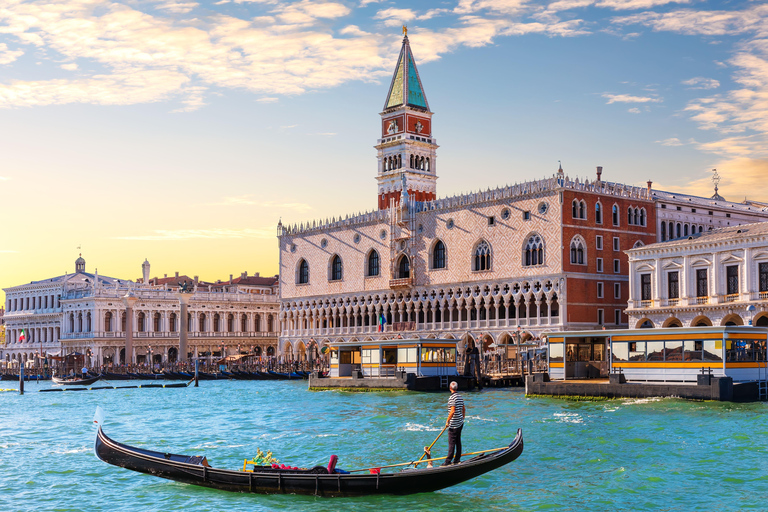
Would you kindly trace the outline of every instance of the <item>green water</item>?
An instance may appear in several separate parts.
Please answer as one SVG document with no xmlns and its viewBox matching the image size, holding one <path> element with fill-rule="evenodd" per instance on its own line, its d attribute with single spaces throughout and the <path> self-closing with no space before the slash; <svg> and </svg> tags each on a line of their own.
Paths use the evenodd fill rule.
<svg viewBox="0 0 768 512">
<path fill-rule="evenodd" d="M 415 459 L 445 424 L 447 394 L 307 392 L 305 382 L 202 382 L 199 388 L 106 390 L 56 393 L 38 393 L 51 384 L 26 383 L 26 395 L 0 392 L 0 511 L 191 510 L 231 511 L 291 510 L 304 511 L 346 510 L 365 511 L 408 510 L 504 511 L 515 510 L 768 510 L 768 404 L 735 404 L 685 401 L 673 399 L 576 402 L 542 398 L 526 399 L 521 390 L 507 389 L 464 393 L 468 417 L 463 436 L 465 452 L 507 445 L 518 427 L 524 431 L 525 451 L 519 459 L 505 467 L 461 485 L 435 493 L 399 497 L 383 496 L 349 499 L 235 494 L 180 484 L 110 466 L 97 460 L 92 449 L 95 431 L 91 422 L 97 405 L 106 412 L 105 431 L 118 441 L 163 451 L 207 456 L 214 467 L 238 468 L 259 449 L 272 450 L 283 463 L 300 466 L 325 465 L 333 452 L 340 457 L 339 467 L 350 469 Z M 441 439 L 433 453 L 443 456 L 447 440 Z"/>
</svg>

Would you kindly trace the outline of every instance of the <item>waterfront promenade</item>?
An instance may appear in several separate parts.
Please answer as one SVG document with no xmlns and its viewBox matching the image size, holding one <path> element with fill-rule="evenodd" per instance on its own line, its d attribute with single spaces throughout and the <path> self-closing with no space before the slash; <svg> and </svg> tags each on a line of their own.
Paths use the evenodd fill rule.
<svg viewBox="0 0 768 512">
<path fill-rule="evenodd" d="M 214 466 L 236 469 L 259 448 L 272 451 L 284 463 L 294 465 L 326 464 L 331 454 L 339 455 L 341 469 L 418 458 L 420 448 L 432 441 L 445 422 L 445 394 L 308 392 L 305 382 L 208 382 L 195 389 L 129 389 L 98 393 L 0 393 L 0 448 L 0 506 L 4 510 L 106 510 L 120 511 L 193 510 L 312 511 L 320 509 L 465 511 L 556 510 L 762 510 L 768 489 L 763 460 L 768 447 L 768 404 L 730 404 L 674 400 L 622 400 L 581 403 L 548 398 L 526 399 L 519 389 L 488 389 L 464 394 L 468 410 L 463 442 L 467 450 L 496 447 L 509 441 L 518 427 L 524 430 L 526 445 L 523 455 L 514 463 L 468 483 L 436 493 L 413 496 L 326 500 L 311 497 L 239 495 L 184 485 L 115 468 L 96 460 L 92 447 L 95 431 L 91 423 L 96 405 L 104 408 L 109 435 L 129 444 L 179 453 L 206 455 Z M 445 440 L 440 440 L 434 453 L 443 455 Z M 28 384 L 31 391 L 50 383 Z"/>
</svg>

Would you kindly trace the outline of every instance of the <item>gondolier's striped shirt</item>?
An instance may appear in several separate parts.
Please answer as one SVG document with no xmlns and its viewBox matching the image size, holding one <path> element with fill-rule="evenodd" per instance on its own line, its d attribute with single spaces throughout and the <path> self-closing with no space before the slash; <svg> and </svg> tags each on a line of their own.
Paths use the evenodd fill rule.
<svg viewBox="0 0 768 512">
<path fill-rule="evenodd" d="M 464 406 L 463 397 L 458 393 L 452 393 L 449 399 L 448 403 L 449 413 L 451 407 L 455 407 L 455 411 L 453 416 L 450 421 L 449 428 L 457 428 L 462 426 L 464 422 L 464 413 L 463 415 Z"/>
</svg>

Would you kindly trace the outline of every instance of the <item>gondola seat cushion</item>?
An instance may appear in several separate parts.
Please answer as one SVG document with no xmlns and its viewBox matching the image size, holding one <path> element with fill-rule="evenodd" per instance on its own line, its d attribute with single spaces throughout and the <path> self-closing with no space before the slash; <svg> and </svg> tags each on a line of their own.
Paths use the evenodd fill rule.
<svg viewBox="0 0 768 512">
<path fill-rule="evenodd" d="M 329 474 L 331 474 L 335 473 L 335 468 L 338 461 L 338 456 L 334 454 L 335 455 L 331 455 L 327 469 Z"/>
</svg>

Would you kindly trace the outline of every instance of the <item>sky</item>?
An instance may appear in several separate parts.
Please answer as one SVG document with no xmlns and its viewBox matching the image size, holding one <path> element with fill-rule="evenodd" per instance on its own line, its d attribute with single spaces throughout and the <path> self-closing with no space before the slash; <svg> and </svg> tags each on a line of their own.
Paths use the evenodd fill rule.
<svg viewBox="0 0 768 512">
<path fill-rule="evenodd" d="M 210 2 L 187 0 L 0 0 L 0 204 L 4 219 L 0 241 L 0 289 L 74 271 L 74 261 L 81 252 L 90 272 L 136 280 L 146 257 L 153 277 L 178 272 L 214 281 L 247 272 L 273 276 L 278 270 L 277 222 L 298 223 L 376 209 L 376 145 L 382 110 L 402 40 L 401 26 L 405 24 L 433 118 L 433 132 L 438 144 L 438 197 L 551 176 L 561 163 L 568 175 L 594 179 L 596 166 L 604 166 L 603 179 L 688 193 L 712 195 L 712 168 L 721 175 L 720 192 L 728 200 L 768 200 L 763 182 L 768 173 L 768 5 L 761 1 L 637 0 L 435 0 L 431 1 L 359 0 L 225 0 Z"/>
</svg>

